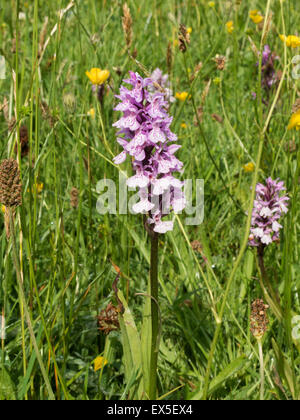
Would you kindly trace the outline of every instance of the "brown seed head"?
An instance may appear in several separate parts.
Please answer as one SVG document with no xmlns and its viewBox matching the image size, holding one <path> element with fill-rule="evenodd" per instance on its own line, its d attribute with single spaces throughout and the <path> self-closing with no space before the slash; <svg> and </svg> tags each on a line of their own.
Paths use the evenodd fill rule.
<svg viewBox="0 0 300 420">
<path fill-rule="evenodd" d="M 21 157 L 23 157 L 27 156 L 29 151 L 28 136 L 28 130 L 26 125 L 22 125 L 20 128 L 20 139 L 21 153 Z M 17 153 L 18 149 L 18 144 L 16 144 L 15 149 L 15 153 Z"/>
<path fill-rule="evenodd" d="M 126 2 L 123 6 L 123 10 L 122 25 L 125 38 L 125 40 L 127 48 L 128 49 L 131 47 L 132 43 L 133 34 L 132 31 L 132 19 L 129 7 L 128 6 Z"/>
<path fill-rule="evenodd" d="M 22 204 L 22 188 L 20 180 L 20 175 L 18 163 L 15 159 L 6 159 L 1 162 L 0 167 L 0 202 L 9 208 L 14 208 Z"/>
<path fill-rule="evenodd" d="M 223 118 L 219 115 L 215 113 L 214 112 L 211 116 L 214 120 L 221 124 L 223 123 Z"/>
<path fill-rule="evenodd" d="M 173 61 L 172 44 L 173 43 L 169 42 L 167 48 L 166 61 L 167 63 L 168 73 L 171 74 L 172 67 Z"/>
<path fill-rule="evenodd" d="M 209 92 L 211 83 L 211 79 L 209 79 L 209 80 L 206 84 L 202 93 L 201 98 L 201 103 L 203 107 L 204 105 Z"/>
<path fill-rule="evenodd" d="M 180 24 L 178 36 L 179 46 L 180 51 L 184 53 L 186 52 L 187 48 L 187 47 L 190 43 L 190 36 L 185 26 L 186 25 Z"/>
<path fill-rule="evenodd" d="M 269 322 L 266 311 L 269 307 L 268 305 L 265 305 L 262 299 L 256 299 L 251 305 L 251 318 L 250 316 L 251 322 L 250 329 L 253 335 L 256 339 L 261 339 L 266 331 L 267 331 L 268 324 Z"/>
<path fill-rule="evenodd" d="M 199 240 L 195 240 L 191 242 L 192 249 L 197 252 L 201 252 L 203 247 L 202 246 L 202 245 Z"/>
<path fill-rule="evenodd" d="M 223 71 L 225 69 L 226 61 L 226 57 L 221 55 L 216 55 L 214 59 L 213 57 L 213 60 L 216 64 L 217 69 L 221 71 Z"/>
<path fill-rule="evenodd" d="M 40 33 L 38 49 L 38 58 L 40 58 L 44 49 L 45 43 L 45 39 L 47 32 L 47 28 L 49 19 L 48 16 L 46 16 Z"/>
<path fill-rule="evenodd" d="M 191 82 L 195 79 L 202 68 L 203 65 L 202 62 L 199 62 L 195 67 L 193 72 L 191 76 L 190 75 L 190 80 Z"/>
<path fill-rule="evenodd" d="M 70 192 L 70 203 L 73 208 L 77 208 L 78 206 L 78 201 L 79 191 L 76 187 L 72 187 L 71 191 Z"/>
<path fill-rule="evenodd" d="M 120 328 L 119 324 L 118 315 L 118 309 L 111 303 L 109 303 L 106 308 L 101 311 L 99 316 L 97 317 L 98 319 L 99 329 L 105 333 L 103 334 L 108 334 L 112 331 L 116 330 Z"/>
</svg>

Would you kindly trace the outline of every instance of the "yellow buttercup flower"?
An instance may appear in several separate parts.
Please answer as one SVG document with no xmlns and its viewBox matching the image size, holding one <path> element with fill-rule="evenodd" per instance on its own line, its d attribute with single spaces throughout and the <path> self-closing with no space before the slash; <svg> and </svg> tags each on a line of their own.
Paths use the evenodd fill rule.
<svg viewBox="0 0 300 420">
<path fill-rule="evenodd" d="M 38 195 L 39 194 L 43 191 L 44 184 L 42 183 L 38 183 L 38 181 L 34 186 L 33 184 L 32 191 L 33 194 L 35 190 L 36 191 Z"/>
<path fill-rule="evenodd" d="M 262 22 L 264 18 L 260 13 L 258 10 L 251 10 L 249 14 L 252 21 L 256 24 L 258 24 Z"/>
<path fill-rule="evenodd" d="M 279 35 L 280 39 L 284 42 L 285 42 L 287 47 L 296 48 L 300 46 L 300 38 L 294 35 L 284 36 L 286 35 Z"/>
<path fill-rule="evenodd" d="M 255 15 L 257 16 L 252 16 L 251 18 L 254 23 L 257 24 L 261 23 L 263 20 L 264 19 L 263 16 L 259 15 Z"/>
<path fill-rule="evenodd" d="M 185 101 L 186 100 L 188 96 L 188 92 L 176 92 L 175 97 L 181 101 Z"/>
<path fill-rule="evenodd" d="M 98 356 L 94 361 L 94 371 L 96 372 L 98 370 L 102 369 L 108 362 L 104 357 L 100 356 Z"/>
<path fill-rule="evenodd" d="M 208 4 L 209 7 L 214 8 L 215 6 L 215 2 L 213 1 L 209 1 Z"/>
<path fill-rule="evenodd" d="M 43 190 L 44 184 L 42 183 L 37 183 L 36 186 L 37 193 L 41 193 Z"/>
<path fill-rule="evenodd" d="M 233 21 L 228 21 L 226 24 L 227 32 L 230 34 L 232 34 L 234 30 L 234 26 Z"/>
<path fill-rule="evenodd" d="M 85 71 L 87 72 L 85 73 L 90 80 L 94 85 L 100 85 L 104 83 L 109 77 L 110 76 L 110 72 L 107 70 L 102 70 L 99 68 L 93 68 L 89 71 Z"/>
<path fill-rule="evenodd" d="M 192 32 L 192 27 L 188 27 L 187 29 L 187 33 L 191 34 Z"/>
<path fill-rule="evenodd" d="M 37 181 L 37 183 L 33 185 L 31 190 L 33 195 L 36 191 L 38 195 L 39 194 L 43 191 L 44 184 L 42 183 L 38 183 Z M 29 188 L 27 190 L 29 193 Z"/>
<path fill-rule="evenodd" d="M 187 128 L 187 124 L 184 122 L 182 123 L 181 124 L 181 128 L 187 129 L 185 128 Z"/>
<path fill-rule="evenodd" d="M 91 108 L 87 113 L 87 115 L 91 117 L 92 119 L 96 119 L 95 118 L 96 113 L 94 108 Z"/>
<path fill-rule="evenodd" d="M 255 166 L 253 162 L 250 162 L 244 165 L 243 166 L 243 167 L 246 173 L 247 172 L 253 172 L 255 167 Z"/>
<path fill-rule="evenodd" d="M 300 130 L 300 110 L 293 114 L 291 118 L 288 126 L 288 130 L 290 130 L 294 128 L 296 128 L 296 130 Z"/>
</svg>

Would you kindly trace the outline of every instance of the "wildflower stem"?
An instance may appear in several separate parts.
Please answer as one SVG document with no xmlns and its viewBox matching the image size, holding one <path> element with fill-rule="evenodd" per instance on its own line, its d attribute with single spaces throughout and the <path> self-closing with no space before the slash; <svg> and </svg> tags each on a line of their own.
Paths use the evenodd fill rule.
<svg viewBox="0 0 300 420">
<path fill-rule="evenodd" d="M 14 228 L 14 221 L 13 212 L 11 208 L 9 208 L 9 213 L 10 229 L 12 241 L 13 258 L 16 272 L 20 295 L 23 305 L 24 312 L 28 327 L 29 332 L 36 355 L 45 383 L 49 395 L 49 399 L 56 400 L 50 384 L 38 347 L 33 329 L 32 323 L 30 317 L 29 310 L 27 305 L 24 291 L 20 272 L 20 268 L 18 258 L 18 254 L 17 250 L 15 233 Z"/>
<path fill-rule="evenodd" d="M 258 263 L 261 273 L 262 280 L 265 282 L 273 299 L 275 303 L 279 303 L 275 292 L 269 280 L 265 266 L 264 261 L 264 248 L 262 247 L 258 247 L 257 250 L 258 259 Z"/>
<path fill-rule="evenodd" d="M 259 355 L 260 365 L 260 400 L 263 401 L 264 399 L 264 360 L 263 356 L 262 343 L 261 339 L 259 339 L 257 340 L 258 344 Z"/>
<path fill-rule="evenodd" d="M 150 283 L 151 297 L 154 299 L 151 299 L 151 316 L 152 328 L 151 343 L 150 376 L 150 384 L 149 397 L 152 401 L 156 399 L 157 379 L 157 368 L 158 350 L 157 346 L 158 328 L 158 304 L 157 306 L 158 298 L 158 234 L 152 231 L 151 236 L 151 249 L 150 272 Z"/>
<path fill-rule="evenodd" d="M 104 125 L 102 114 L 103 110 L 101 105 L 98 103 L 97 102 L 97 106 L 99 118 L 100 123 L 103 136 L 103 139 L 104 145 L 106 149 L 112 157 L 114 154 L 111 149 L 108 143 L 105 130 Z"/>
</svg>

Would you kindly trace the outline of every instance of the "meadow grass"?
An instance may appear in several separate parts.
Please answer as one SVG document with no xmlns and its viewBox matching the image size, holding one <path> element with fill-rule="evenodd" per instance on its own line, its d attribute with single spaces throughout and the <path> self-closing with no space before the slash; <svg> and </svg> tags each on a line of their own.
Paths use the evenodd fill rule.
<svg viewBox="0 0 300 420">
<path fill-rule="evenodd" d="M 144 77 L 158 67 L 170 76 L 173 92 L 189 92 L 186 100 L 173 102 L 169 111 L 174 117 L 172 127 L 182 146 L 177 156 L 184 162 L 184 179 L 205 179 L 205 218 L 200 226 L 185 226 L 185 215 L 175 216 L 174 231 L 159 236 L 159 312 L 161 316 L 160 350 L 158 360 L 158 397 L 165 399 L 245 399 L 288 400 L 300 398 L 300 339 L 295 336 L 300 308 L 299 232 L 298 189 L 299 170 L 298 131 L 287 131 L 292 106 L 298 96 L 299 84 L 292 76 L 292 59 L 299 51 L 285 46 L 279 34 L 297 34 L 300 11 L 297 0 L 226 1 L 184 0 L 127 1 L 132 17 L 133 40 L 128 54 L 122 28 L 123 2 L 119 0 L 38 1 L 4 0 L 0 8 L 0 54 L 6 62 L 5 78 L 0 79 L 0 103 L 1 160 L 13 157 L 19 160 L 23 191 L 23 202 L 16 212 L 10 239 L 6 238 L 4 212 L 1 217 L 2 231 L 0 251 L 0 314 L 6 325 L 0 352 L 0 399 L 64 399 L 93 400 L 134 398 L 138 381 L 137 372 L 129 372 L 122 344 L 123 329 L 105 335 L 98 329 L 97 316 L 110 302 L 118 305 L 112 286 L 119 268 L 122 274 L 118 284 L 139 332 L 143 327 L 150 259 L 150 243 L 141 215 L 102 215 L 97 212 L 97 182 L 103 178 L 118 181 L 120 170 L 131 174 L 130 161 L 118 166 L 112 160 L 120 151 L 112 125 L 119 117 L 113 109 L 117 102 L 114 96 L 131 69 Z M 274 295 L 270 296 L 269 289 L 261 275 L 256 250 L 247 246 L 256 184 L 270 176 L 284 180 L 290 198 L 289 211 L 284 218 L 280 241 L 269 245 L 265 252 L 264 264 Z M 262 297 L 270 307 L 268 313 L 270 322 L 260 347 L 250 332 L 251 301 Z M 275 68 L 282 76 L 268 93 L 261 86 L 262 62 L 254 52 L 262 51 L 267 43 L 276 55 Z M 98 101 L 85 72 L 94 66 L 111 71 L 101 106 Z M 178 48 L 178 28 L 181 23 L 192 29 L 187 50 L 184 54 Z M 28 153 L 22 158 L 20 144 L 24 124 L 28 131 Z M 270 18 L 256 25 L 248 16 L 253 8 Z M 225 70 L 218 70 L 213 58 L 218 54 L 226 57 Z M 99 370 L 93 369 L 96 356 L 103 356 L 108 363 Z M 38 357 L 26 315 L 27 305 L 38 350 Z M 234 29 L 230 35 L 226 28 L 227 21 L 233 21 Z M 247 171 L 244 166 L 251 162 L 253 170 Z M 75 186 L 74 201 L 70 194 Z"/>
</svg>

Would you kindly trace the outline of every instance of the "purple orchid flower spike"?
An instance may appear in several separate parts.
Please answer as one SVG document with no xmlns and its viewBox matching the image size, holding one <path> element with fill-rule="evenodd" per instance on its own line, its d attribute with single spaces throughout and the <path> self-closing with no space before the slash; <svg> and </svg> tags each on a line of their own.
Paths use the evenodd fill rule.
<svg viewBox="0 0 300 420">
<path fill-rule="evenodd" d="M 113 159 L 116 164 L 124 163 L 128 154 L 134 159 L 132 164 L 135 174 L 126 181 L 129 187 L 138 187 L 140 201 L 133 206 L 134 213 L 148 213 L 148 224 L 152 225 L 153 231 L 159 233 L 164 233 L 173 229 L 173 223 L 169 221 L 162 221 L 163 217 L 171 211 L 180 212 L 185 206 L 185 200 L 182 188 L 184 184 L 173 176 L 173 172 L 182 172 L 183 163 L 175 157 L 175 153 L 181 146 L 171 143 L 176 141 L 177 137 L 170 129 L 172 118 L 167 114 L 168 104 L 165 95 L 157 90 L 150 78 L 143 79 L 138 73 L 130 72 L 130 79 L 123 80 L 132 86 L 131 91 L 124 86 L 120 86 L 120 94 L 116 96 L 120 101 L 115 110 L 123 112 L 123 116 L 112 125 L 119 129 L 117 142 L 123 147 L 123 151 Z"/>
<path fill-rule="evenodd" d="M 271 89 L 279 80 L 278 74 L 275 69 L 275 62 L 280 59 L 279 58 L 274 52 L 273 54 L 269 46 L 269 45 L 265 45 L 262 54 L 262 87 L 267 91 Z M 258 67 L 258 63 L 257 61 L 257 65 Z"/>
<path fill-rule="evenodd" d="M 287 203 L 289 199 L 286 195 L 280 196 L 279 193 L 285 190 L 283 181 L 273 180 L 269 177 L 266 181 L 266 185 L 259 183 L 256 187 L 256 197 L 253 208 L 250 234 L 249 241 L 249 245 L 263 248 L 271 243 L 279 240 L 279 232 L 282 226 L 279 221 L 283 214 L 288 212 Z"/>
</svg>

